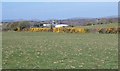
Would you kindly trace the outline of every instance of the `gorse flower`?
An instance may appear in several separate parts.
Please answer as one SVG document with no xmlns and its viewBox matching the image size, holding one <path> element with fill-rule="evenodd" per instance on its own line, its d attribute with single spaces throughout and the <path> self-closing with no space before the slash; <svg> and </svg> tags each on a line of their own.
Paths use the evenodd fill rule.
<svg viewBox="0 0 120 71">
<path fill-rule="evenodd" d="M 120 29 L 118 28 L 101 28 L 91 29 L 81 28 L 73 27 L 75 28 L 71 27 L 73 28 L 67 28 L 61 27 L 59 28 L 52 28 L 54 29 L 48 28 L 30 28 L 29 31 L 34 32 L 50 32 L 52 29 L 52 32 L 61 33 L 65 33 L 63 32 L 68 33 L 85 33 L 92 32 L 90 33 L 94 32 L 105 33 L 116 33 L 114 34 L 119 33 Z M 93 31 L 90 31 L 91 30 Z"/>
</svg>

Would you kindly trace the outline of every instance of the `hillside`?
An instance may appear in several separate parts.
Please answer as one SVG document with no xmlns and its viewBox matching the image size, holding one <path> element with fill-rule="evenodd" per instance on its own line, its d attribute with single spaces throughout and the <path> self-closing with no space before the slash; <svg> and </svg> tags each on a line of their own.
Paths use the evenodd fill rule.
<svg viewBox="0 0 120 71">
<path fill-rule="evenodd" d="M 77 26 L 81 26 L 91 24 L 96 24 L 94 25 L 99 24 L 105 24 L 114 23 L 118 22 L 118 18 L 116 17 L 105 17 L 101 18 L 77 18 L 63 19 L 59 20 L 55 19 L 54 20 L 56 23 L 61 24 L 65 24 Z M 52 23 L 53 20 L 42 20 L 44 21 L 38 20 L 3 20 L 2 23 L 4 24 L 5 23 L 9 23 L 10 24 L 11 23 L 23 21 L 28 21 L 32 24 L 42 24 L 47 23 L 45 24 L 50 23 Z"/>
<path fill-rule="evenodd" d="M 118 27 L 118 23 L 112 23 L 108 24 L 104 24 L 100 25 L 102 24 L 90 26 L 76 26 L 78 27 L 91 29 L 98 28 L 107 28 L 114 27 Z"/>
</svg>

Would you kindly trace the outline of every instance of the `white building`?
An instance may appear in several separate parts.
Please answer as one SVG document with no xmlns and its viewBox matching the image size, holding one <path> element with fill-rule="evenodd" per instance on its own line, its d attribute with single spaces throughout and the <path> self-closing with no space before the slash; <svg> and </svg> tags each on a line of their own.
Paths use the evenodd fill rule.
<svg viewBox="0 0 120 71">
<path fill-rule="evenodd" d="M 64 27 L 68 27 L 70 25 L 64 24 L 58 24 L 54 26 L 56 27 L 54 28 Z"/>
<path fill-rule="evenodd" d="M 52 25 L 50 24 L 43 24 L 44 27 L 50 27 Z"/>
<path fill-rule="evenodd" d="M 51 24 L 47 23 L 43 24 L 43 27 L 51 27 L 51 25 L 56 28 L 63 27 L 68 27 L 70 25 L 64 24 L 58 24 L 58 23 L 54 21 L 53 20 Z"/>
<path fill-rule="evenodd" d="M 53 21 L 52 20 L 52 24 L 55 28 L 64 27 L 68 27 L 70 25 L 64 24 L 58 24 L 57 22 Z"/>
</svg>

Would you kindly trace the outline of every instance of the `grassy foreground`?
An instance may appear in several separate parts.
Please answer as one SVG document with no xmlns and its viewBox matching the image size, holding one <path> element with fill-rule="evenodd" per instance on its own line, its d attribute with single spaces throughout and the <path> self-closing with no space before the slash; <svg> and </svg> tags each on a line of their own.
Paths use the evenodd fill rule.
<svg viewBox="0 0 120 71">
<path fill-rule="evenodd" d="M 29 32 L 3 32 L 2 36 L 2 53 L 3 57 L 2 62 L 4 70 L 5 69 L 9 68 L 10 69 L 19 69 L 17 68 L 26 69 L 68 69 L 74 68 L 81 69 L 117 69 L 118 67 L 118 38 L 116 34 L 77 34 L 59 33 L 51 33 Z"/>
<path fill-rule="evenodd" d="M 2 69 L 2 32 L 0 32 L 0 69 Z"/>
</svg>

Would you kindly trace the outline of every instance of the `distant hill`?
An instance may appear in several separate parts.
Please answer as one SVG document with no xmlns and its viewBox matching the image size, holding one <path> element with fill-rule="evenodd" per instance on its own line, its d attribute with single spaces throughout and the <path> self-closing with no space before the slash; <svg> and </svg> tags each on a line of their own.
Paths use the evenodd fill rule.
<svg viewBox="0 0 120 71">
<path fill-rule="evenodd" d="M 65 24 L 77 26 L 84 26 L 82 25 L 86 26 L 85 25 L 95 24 L 93 25 L 100 24 L 107 24 L 115 22 L 115 23 L 119 21 L 118 20 L 117 16 L 109 16 L 109 17 L 95 18 L 90 18 L 78 17 L 66 19 L 58 20 L 56 18 L 56 23 L 61 24 Z M 53 21 L 51 20 L 43 20 L 45 21 L 37 20 L 33 19 L 35 20 L 26 20 L 20 19 L 18 20 L 3 20 L 3 22 L 8 22 L 8 23 L 22 21 L 28 21 L 32 23 L 30 24 L 37 24 L 50 23 Z"/>
<path fill-rule="evenodd" d="M 116 17 L 106 17 L 102 18 L 74 18 L 63 20 L 60 22 L 63 23 L 74 25 L 85 25 L 93 23 L 94 24 L 108 24 L 114 22 L 118 22 L 118 18 Z"/>
<path fill-rule="evenodd" d="M 14 20 L 2 20 L 2 22 L 14 22 Z"/>
</svg>

